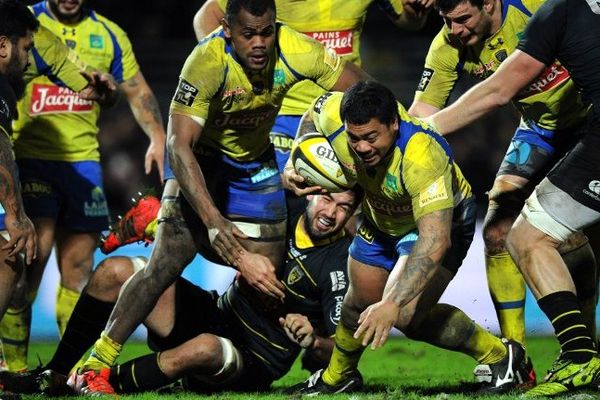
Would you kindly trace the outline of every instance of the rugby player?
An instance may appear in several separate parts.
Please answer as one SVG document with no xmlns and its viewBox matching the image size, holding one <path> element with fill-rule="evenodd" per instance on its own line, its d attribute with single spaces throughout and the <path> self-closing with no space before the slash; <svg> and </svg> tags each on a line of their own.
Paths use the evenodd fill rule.
<svg viewBox="0 0 600 400">
<path fill-rule="evenodd" d="M 525 345 L 524 307 L 525 303 L 525 283 L 505 245 L 506 236 L 529 194 L 550 169 L 574 144 L 578 138 L 574 131 L 584 123 L 588 107 L 583 104 L 578 91 L 564 66 L 556 61 L 545 69 L 539 77 L 513 99 L 513 103 L 521 114 L 521 121 L 515 132 L 488 197 L 488 207 L 483 227 L 486 267 L 490 292 L 500 325 L 502 335 Z M 429 116 L 444 107 L 460 76 L 465 73 L 480 79 L 487 79 L 517 47 L 518 39 L 534 12 L 542 5 L 544 1 L 498 0 L 439 0 L 436 5 L 446 24 L 432 42 L 425 63 L 424 71 L 409 113 L 419 117 Z M 570 269 L 575 275 L 578 298 L 588 326 L 595 332 L 595 315 L 598 279 L 594 257 L 584 233 L 577 232 L 558 249 Z M 476 371 L 483 372 L 479 366 Z"/>
<path fill-rule="evenodd" d="M 391 328 L 395 326 L 409 337 L 447 349 L 462 352 L 491 367 L 492 375 L 491 384 L 483 389 L 492 392 L 504 392 L 524 383 L 527 370 L 522 346 L 513 341 L 499 339 L 478 325 L 456 307 L 437 302 L 464 259 L 473 237 L 475 224 L 475 205 L 470 186 L 453 160 L 449 146 L 443 138 L 408 113 L 395 99 L 390 90 L 380 84 L 368 81 L 356 84 L 345 93 L 329 93 L 321 96 L 307 113 L 299 131 L 299 137 L 306 132 L 321 132 L 331 144 L 344 170 L 365 192 L 362 208 L 364 219 L 349 249 L 350 289 L 344 301 L 341 320 L 336 330 L 335 347 L 328 367 L 291 390 L 303 394 L 336 393 L 356 390 L 362 385 L 362 379 L 357 366 L 364 348 L 370 341 L 373 349 L 383 345 Z M 295 190 L 304 179 L 294 171 L 290 161 L 284 171 L 285 184 Z"/>
<path fill-rule="evenodd" d="M 287 257 L 280 277 L 285 286 L 286 300 L 283 306 L 272 309 L 259 305 L 243 292 L 237 281 L 219 298 L 180 278 L 161 297 L 156 306 L 146 319 L 151 348 L 162 351 L 113 367 L 110 376 L 110 383 L 119 393 L 155 389 L 185 375 L 188 388 L 198 390 L 265 390 L 271 382 L 285 374 L 298 354 L 299 347 L 305 348 L 305 366 L 322 367 L 328 361 L 333 345 L 332 337 L 341 314 L 342 300 L 348 288 L 346 266 L 348 250 L 351 240 L 343 228 L 360 202 L 360 195 L 347 191 L 342 193 L 309 196 L 304 213 L 291 217 L 287 237 Z M 12 391 L 24 393 L 44 392 L 57 395 L 63 390 L 67 374 L 99 334 L 108 319 L 122 285 L 136 271 L 146 264 L 142 257 L 112 257 L 103 261 L 94 272 L 75 309 L 52 360 L 39 371 L 23 374 L 0 374 L 0 384 Z"/>
<path fill-rule="evenodd" d="M 558 162 L 530 195 L 507 236 L 507 247 L 542 309 L 552 323 L 561 347 L 561 353 L 551 368 L 544 382 L 527 393 L 532 396 L 554 395 L 583 387 L 597 387 L 600 380 L 600 361 L 590 330 L 582 316 L 573 279 L 558 250 L 559 245 L 566 241 L 572 234 L 600 221 L 600 205 L 595 184 L 600 173 L 597 153 L 600 146 L 600 112 L 597 105 L 600 100 L 600 77 L 598 70 L 600 51 L 596 45 L 600 36 L 600 8 L 595 1 L 548 0 L 544 3 L 530 20 L 515 51 L 492 76 L 474 87 L 452 105 L 428 118 L 443 133 L 451 132 L 466 125 L 493 109 L 510 101 L 557 59 L 570 73 L 571 79 L 582 92 L 582 98 L 593 105 L 582 128 L 572 133 L 579 136 L 579 140 L 568 154 Z"/>
<path fill-rule="evenodd" d="M 81 290 L 89 278 L 93 264 L 93 254 L 101 231 L 108 227 L 108 210 L 104 194 L 99 159 L 97 121 L 101 106 L 60 85 L 54 77 L 41 76 L 33 79 L 27 86 L 25 94 L 18 107 L 19 118 L 14 127 L 14 148 L 18 166 L 25 209 L 35 225 L 38 238 L 38 256 L 27 270 L 26 288 L 17 303 L 22 306 L 9 313 L 2 323 L 2 332 L 9 332 L 13 342 L 20 342 L 21 361 L 10 361 L 26 366 L 26 351 L 29 329 L 28 314 L 53 246 L 57 247 L 57 261 L 61 274 L 56 310 L 59 333 L 63 331 Z M 128 101 L 138 123 L 151 140 L 146 155 L 146 169 L 148 173 L 153 162 L 157 163 L 161 178 L 166 138 L 158 105 L 139 68 L 126 35 L 117 25 L 83 6 L 83 0 L 50 0 L 34 4 L 31 9 L 42 26 L 53 32 L 87 64 L 96 70 L 112 73 Z M 37 69 L 45 69 L 44 60 L 33 54 Z"/>
<path fill-rule="evenodd" d="M 109 105 L 115 102 L 117 97 L 116 84 L 110 75 L 94 72 L 87 66 L 53 34 L 45 28 L 39 26 L 33 33 L 34 46 L 31 50 L 26 71 L 16 68 L 16 58 L 13 58 L 9 74 L 14 75 L 9 80 L 20 98 L 25 88 L 25 83 L 42 74 L 55 77 L 63 84 L 78 92 L 81 97 L 90 100 L 94 100 L 104 105 Z M 22 287 L 21 283 L 23 266 L 21 257 L 10 257 L 5 253 L 0 261 L 0 281 L 3 287 L 0 296 L 0 316 L 4 316 L 8 306 L 9 320 L 12 314 L 17 313 L 26 306 L 19 303 L 20 296 L 14 292 Z M 18 345 L 19 340 L 14 339 L 21 337 L 21 332 L 16 332 L 11 329 L 1 329 L 1 336 L 11 339 L 2 345 L 0 340 L 0 369 L 6 369 L 21 370 L 26 368 L 26 356 L 21 352 L 26 351 L 26 346 Z M 23 17 L 11 17 L 19 7 L 11 6 L 11 10 L 7 10 L 5 14 L 10 22 L 5 22 L 3 26 L 9 30 L 18 28 L 24 32 Z M 5 210 L 0 206 L 0 233 L 4 238 L 13 237 L 20 238 L 16 233 L 10 234 L 5 223 Z M 24 261 L 29 264 L 32 259 L 30 254 L 27 254 Z M 14 114 L 7 118 L 7 124 Z M 10 324 L 4 324 L 1 328 L 5 328 Z M 9 366 L 8 360 L 12 361 Z"/>
<path fill-rule="evenodd" d="M 146 268 L 130 280 L 120 296 L 106 328 L 83 367 L 84 388 L 103 376 L 97 372 L 112 367 L 125 340 L 150 311 L 164 290 L 173 283 L 198 251 L 210 260 L 227 263 L 240 271 L 243 281 L 253 288 L 281 301 L 285 295 L 274 273 L 282 264 L 285 249 L 286 209 L 282 186 L 268 134 L 287 90 L 299 80 L 310 79 L 324 87 L 342 90 L 369 76 L 351 63 L 347 63 L 318 43 L 275 21 L 275 4 L 271 1 L 239 0 L 228 3 L 223 26 L 198 44 L 185 63 L 171 107 L 168 131 L 168 150 L 169 160 L 181 192 L 177 197 L 163 200 L 157 240 Z"/>
</svg>

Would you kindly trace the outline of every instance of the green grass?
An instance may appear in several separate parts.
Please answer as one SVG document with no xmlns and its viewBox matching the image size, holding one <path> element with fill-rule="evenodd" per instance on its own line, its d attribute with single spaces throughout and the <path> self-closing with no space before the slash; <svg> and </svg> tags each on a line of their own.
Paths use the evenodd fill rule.
<svg viewBox="0 0 600 400">
<path fill-rule="evenodd" d="M 401 338 L 392 338 L 384 348 L 376 351 L 366 350 L 360 364 L 360 369 L 364 376 L 366 385 L 363 392 L 351 395 L 340 395 L 327 397 L 333 399 L 379 399 L 383 400 L 400 399 L 463 399 L 482 398 L 473 394 L 472 373 L 475 362 L 465 355 L 443 350 L 421 343 Z M 281 389 L 306 379 L 308 373 L 300 368 L 297 362 L 291 371 L 283 378 L 275 383 L 272 391 L 268 393 L 248 394 L 225 393 L 204 398 L 217 399 L 294 399 L 294 397 L 281 394 Z M 528 340 L 528 350 L 536 368 L 539 381 L 556 356 L 558 351 L 558 346 L 554 338 L 535 337 Z M 121 397 L 129 399 L 147 400 L 159 397 L 169 400 L 198 398 L 198 395 L 181 393 L 166 394 L 148 393 Z M 55 343 L 35 343 L 30 351 L 31 365 L 35 365 L 36 352 L 44 362 L 48 361 L 55 347 Z M 145 345 L 140 343 L 132 343 L 125 346 L 123 360 L 144 354 L 148 351 Z M 577 400 L 600 399 L 600 392 L 588 393 L 569 397 Z M 485 397 L 491 399 L 515 399 L 517 394 Z M 27 400 L 42 399 L 42 396 L 25 396 Z"/>
</svg>

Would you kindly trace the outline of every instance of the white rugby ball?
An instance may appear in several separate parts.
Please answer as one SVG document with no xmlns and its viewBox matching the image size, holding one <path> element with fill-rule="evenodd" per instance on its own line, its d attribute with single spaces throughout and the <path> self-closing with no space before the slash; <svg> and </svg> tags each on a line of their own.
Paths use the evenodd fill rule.
<svg viewBox="0 0 600 400">
<path fill-rule="evenodd" d="M 332 147 L 326 138 L 321 133 L 315 132 L 305 134 L 299 139 L 290 156 L 294 167 L 297 173 L 306 179 L 305 181 L 308 186 L 319 186 L 330 192 L 342 192 L 348 190 L 353 186 L 345 175 Z"/>
</svg>

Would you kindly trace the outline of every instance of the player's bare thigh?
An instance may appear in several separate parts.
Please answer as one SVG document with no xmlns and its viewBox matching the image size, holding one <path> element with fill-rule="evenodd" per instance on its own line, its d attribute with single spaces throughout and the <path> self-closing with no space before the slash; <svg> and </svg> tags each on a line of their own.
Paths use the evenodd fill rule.
<svg viewBox="0 0 600 400">
<path fill-rule="evenodd" d="M 360 313 L 370 305 L 375 303 L 381 300 L 389 275 L 389 273 L 383 268 L 366 264 L 349 257 L 348 265 L 350 284 L 348 291 L 344 299 L 342 310 L 342 320 L 348 327 L 356 327 Z"/>
</svg>

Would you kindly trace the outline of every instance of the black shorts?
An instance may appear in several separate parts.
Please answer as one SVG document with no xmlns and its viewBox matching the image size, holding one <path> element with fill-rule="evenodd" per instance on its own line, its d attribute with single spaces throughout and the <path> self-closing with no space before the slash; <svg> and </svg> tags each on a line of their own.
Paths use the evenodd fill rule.
<svg viewBox="0 0 600 400">
<path fill-rule="evenodd" d="M 201 392 L 211 392 L 216 390 L 245 391 L 251 391 L 266 390 L 274 380 L 260 359 L 251 352 L 236 333 L 230 322 L 231 320 L 228 314 L 217 307 L 218 294 L 213 291 L 206 291 L 183 278 L 179 278 L 176 282 L 175 309 L 176 316 L 174 326 L 171 332 L 167 337 L 161 338 L 152 331 L 148 330 L 148 345 L 154 351 L 162 351 L 173 348 L 203 333 L 208 333 L 229 339 L 240 352 L 243 358 L 243 370 L 239 378 L 225 386 L 217 387 L 208 386 L 204 383 L 189 376 L 183 379 L 184 385 L 191 390 Z"/>
<path fill-rule="evenodd" d="M 548 179 L 556 186 L 568 194 L 577 202 L 600 213 L 600 126 L 597 125 L 592 128 L 587 126 L 583 136 L 571 151 L 552 169 L 548 175 Z"/>
</svg>

